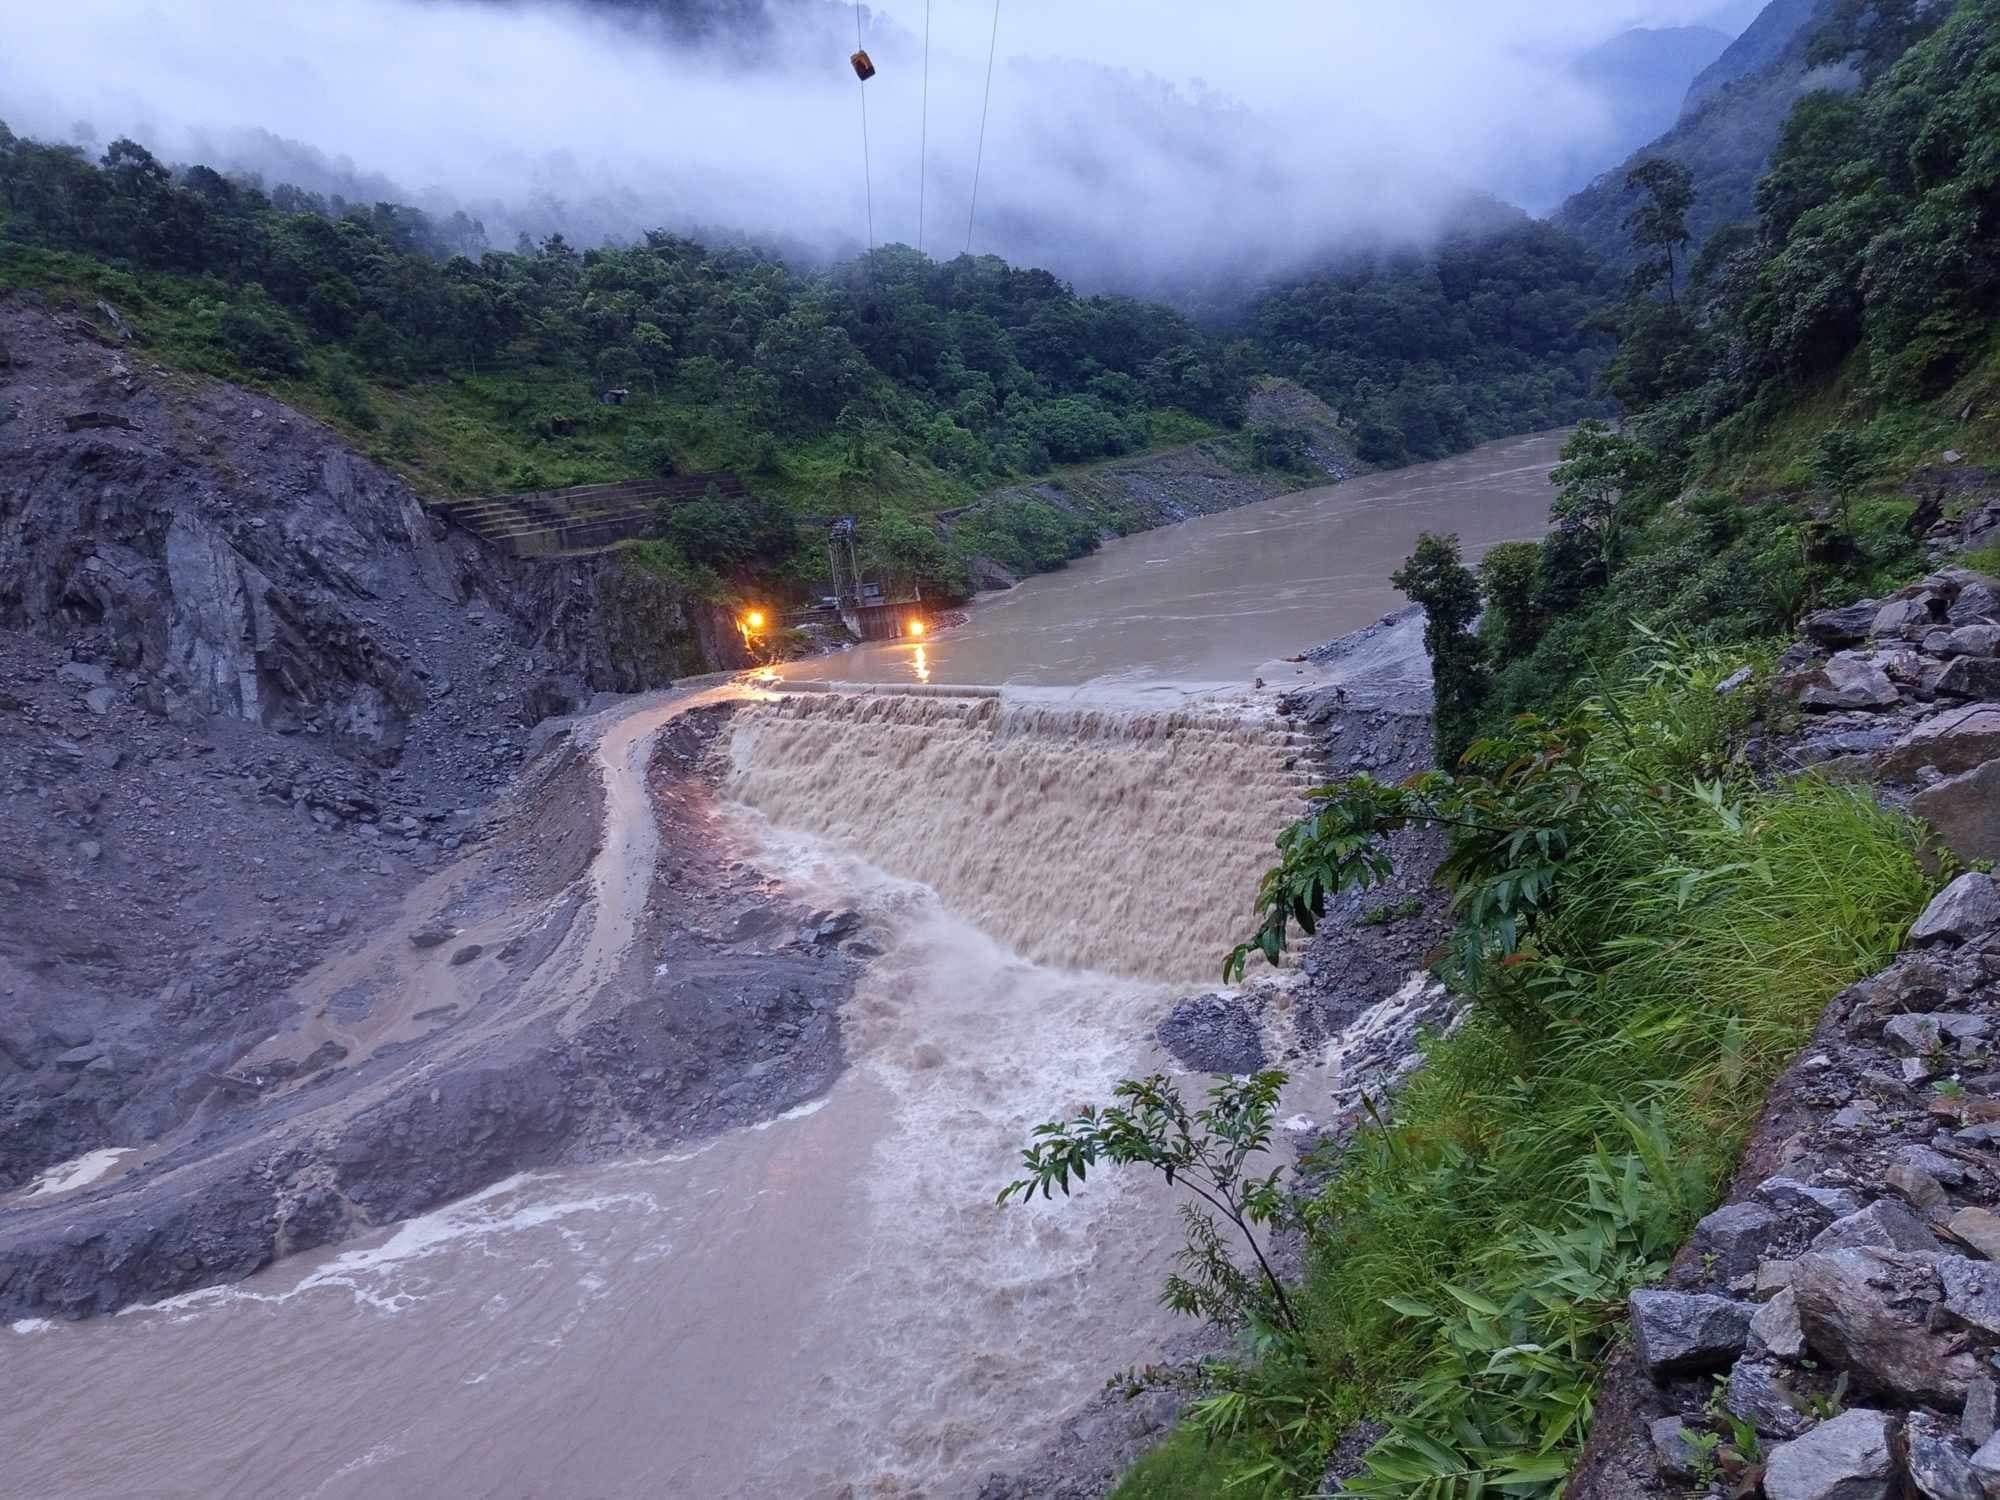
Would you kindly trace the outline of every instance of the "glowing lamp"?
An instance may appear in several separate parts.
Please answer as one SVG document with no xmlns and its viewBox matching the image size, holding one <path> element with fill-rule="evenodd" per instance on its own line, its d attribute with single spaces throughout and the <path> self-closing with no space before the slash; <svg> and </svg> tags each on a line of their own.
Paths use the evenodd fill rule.
<svg viewBox="0 0 2000 1500">
<path fill-rule="evenodd" d="M 765 616 L 762 611 L 752 610 L 745 615 L 744 622 L 747 629 L 756 630 L 763 628 L 765 621 Z"/>
<path fill-rule="evenodd" d="M 918 618 L 912 618 L 907 622 L 906 633 L 913 637 L 920 637 L 925 634 L 926 628 L 924 621 Z"/>
</svg>

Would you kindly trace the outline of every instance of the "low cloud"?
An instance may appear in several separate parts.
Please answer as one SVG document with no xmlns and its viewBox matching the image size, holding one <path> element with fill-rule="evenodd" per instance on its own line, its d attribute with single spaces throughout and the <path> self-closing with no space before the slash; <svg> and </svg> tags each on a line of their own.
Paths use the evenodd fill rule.
<svg viewBox="0 0 2000 1500">
<path fill-rule="evenodd" d="M 1621 13 L 1581 0 L 1437 0 L 1391 7 L 1348 0 L 1254 0 L 1228 7 L 1163 0 L 1003 0 L 983 159 L 977 152 L 993 11 L 983 0 L 930 0 L 930 69 L 924 67 L 925 0 L 894 0 L 861 14 L 861 34 L 880 71 L 865 89 L 868 147 L 864 179 L 862 89 L 849 69 L 856 12 L 817 0 L 771 0 L 765 24 L 744 26 L 745 4 L 698 42 L 643 7 L 470 3 L 466 0 L 214 0 L 178 8 L 118 0 L 71 0 L 12 18 L 0 63 L 0 115 L 19 132 L 49 137 L 133 135 L 173 161 L 211 160 L 318 187 L 397 195 L 479 213 L 497 243 L 559 227 L 586 241 L 662 226 L 730 228 L 835 256 L 875 241 L 917 242 L 933 255 L 972 248 L 1048 265 L 1084 284 L 1155 288 L 1277 268 L 1355 241 L 1424 238 L 1474 189 L 1545 209 L 1561 164 L 1610 128 L 1604 107 L 1567 70 L 1576 51 L 1627 25 L 1699 20 L 1715 0 L 1667 0 Z"/>
</svg>

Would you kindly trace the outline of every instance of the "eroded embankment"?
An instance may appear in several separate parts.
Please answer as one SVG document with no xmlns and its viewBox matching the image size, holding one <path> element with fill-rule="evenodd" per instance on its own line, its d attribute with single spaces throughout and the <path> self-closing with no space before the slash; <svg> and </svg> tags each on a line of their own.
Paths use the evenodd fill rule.
<svg viewBox="0 0 2000 1500">
<path fill-rule="evenodd" d="M 248 1274 L 272 1259 L 421 1211 L 524 1166 L 610 1155 L 766 1118 L 822 1090 L 838 1068 L 837 1007 L 851 989 L 854 965 L 819 931 L 798 935 L 802 918 L 734 849 L 717 819 L 704 756 L 728 709 L 725 691 L 638 702 L 574 735 L 539 761 L 496 816 L 487 845 L 419 886 L 389 925 L 305 975 L 285 999 L 292 1020 L 203 1086 L 205 1101 L 180 1128 L 133 1148 L 96 1180 L 43 1176 L 0 1209 L 0 1316 L 87 1314 Z"/>
</svg>

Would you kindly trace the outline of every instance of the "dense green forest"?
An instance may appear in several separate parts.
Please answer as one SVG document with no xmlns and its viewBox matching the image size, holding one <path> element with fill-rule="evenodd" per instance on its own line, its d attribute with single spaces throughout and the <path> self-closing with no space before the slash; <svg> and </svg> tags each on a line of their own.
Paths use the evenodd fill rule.
<svg viewBox="0 0 2000 1500">
<path fill-rule="evenodd" d="M 1251 309 L 1255 346 L 1272 367 L 1318 393 L 1354 423 L 1358 455 L 1366 462 L 1388 465 L 1437 458 L 1505 434 L 1562 425 L 1603 407 L 1595 387 L 1610 341 L 1592 322 L 1615 293 L 1616 283 L 1572 239 L 1546 225 L 1526 221 L 1447 242 L 1433 251 L 1373 257 L 1265 294 Z"/>
<path fill-rule="evenodd" d="M 1247 384 L 1263 371 L 1292 372 L 1349 417 L 1368 459 L 1385 464 L 1441 455 L 1494 436 L 1570 420 L 1594 408 L 1590 382 L 1609 345 L 1577 330 L 1577 316 L 1604 288 L 1594 267 L 1551 232 L 1521 223 L 1443 249 L 1332 272 L 1266 298 L 1246 323 L 1205 328 L 1161 305 L 1115 296 L 1079 296 L 1052 274 L 981 256 L 938 262 L 896 245 L 830 268 L 802 269 L 757 248 L 715 248 L 657 231 L 635 244 L 581 250 L 558 237 L 500 252 L 463 214 L 440 220 L 392 203 L 355 204 L 162 163 L 136 142 L 119 139 L 95 162 L 78 149 L 19 138 L 0 125 L 0 281 L 111 301 L 173 363 L 262 385 L 324 417 L 431 493 L 472 494 L 681 471 L 737 470 L 770 502 L 813 514 L 836 504 L 863 514 L 878 564 L 948 589 L 963 582 L 963 559 L 927 516 L 1013 478 L 1240 430 Z M 734 536 L 710 536 L 680 563 L 803 579 L 818 566 L 818 552 L 765 527 L 765 548 L 748 554 Z M 1096 527 L 1051 513 L 1022 521 L 1060 539 L 1053 562 L 1093 544 Z M 1243 433 L 1229 448 L 1246 464 L 1283 447 Z M 632 392 L 622 407 L 598 399 L 610 387 Z"/>
</svg>

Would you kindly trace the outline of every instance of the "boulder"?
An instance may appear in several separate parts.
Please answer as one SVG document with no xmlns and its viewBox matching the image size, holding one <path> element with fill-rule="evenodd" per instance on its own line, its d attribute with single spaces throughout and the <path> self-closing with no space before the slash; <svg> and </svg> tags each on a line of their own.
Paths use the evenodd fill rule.
<svg viewBox="0 0 2000 1500">
<path fill-rule="evenodd" d="M 1973 1207 L 1963 1209 L 1952 1215 L 1944 1227 L 1955 1239 L 1989 1261 L 2000 1261 L 2000 1216 L 1987 1209 Z"/>
<path fill-rule="evenodd" d="M 1867 639 L 1881 606 L 1873 600 L 1865 600 L 1846 606 L 1820 610 L 1806 616 L 1802 623 L 1802 631 L 1809 639 L 1825 646 L 1839 647 L 1858 643 Z"/>
<path fill-rule="evenodd" d="M 1900 694 L 1886 672 L 1872 660 L 1844 652 L 1830 659 L 1821 670 L 1809 678 L 1799 696 L 1800 705 L 1808 710 L 1829 711 L 1895 707 L 1900 701 Z"/>
<path fill-rule="evenodd" d="M 1912 810 L 1937 830 L 1940 840 L 1963 862 L 2000 859 L 2000 758 L 1924 789 L 1913 799 Z"/>
<path fill-rule="evenodd" d="M 1885 1175 L 1886 1184 L 1900 1195 L 1920 1213 L 1943 1204 L 1947 1198 L 1945 1189 L 1935 1176 L 1917 1166 L 1902 1161 L 1890 1166 Z"/>
<path fill-rule="evenodd" d="M 1984 1017 L 1949 1012 L 1905 1013 L 1890 1018 L 1883 1026 L 1883 1038 L 1905 1056 L 1920 1056 L 1937 1051 L 1949 1042 L 1956 1043 L 1985 1038 L 1991 1030 L 1991 1023 Z"/>
<path fill-rule="evenodd" d="M 1691 1294 L 1660 1290 L 1640 1290 L 1630 1294 L 1629 1307 L 1635 1350 L 1643 1365 L 1656 1379 L 1671 1375 L 1724 1369 L 1734 1361 L 1746 1342 L 1753 1307 L 1713 1294 Z"/>
<path fill-rule="evenodd" d="M 75 684 L 86 688 L 107 686 L 108 678 L 105 669 L 101 665 L 71 660 L 58 667 L 56 674 L 59 681 Z"/>
<path fill-rule="evenodd" d="M 1899 637 L 1907 630 L 1925 627 L 1935 618 L 1943 617 L 1946 606 L 1929 590 L 1921 590 L 1911 597 L 1893 599 L 1881 606 L 1871 623 L 1870 634 L 1878 639 Z"/>
<path fill-rule="evenodd" d="M 1946 1254 L 1938 1259 L 1937 1271 L 1944 1295 L 1943 1313 L 1951 1321 L 1991 1338 L 2000 1338 L 2000 1264 Z"/>
<path fill-rule="evenodd" d="M 1936 682 L 1936 694 L 1945 697 L 1979 700 L 2000 699 L 2000 660 L 1989 656 L 1967 656 L 1954 658 Z"/>
<path fill-rule="evenodd" d="M 1983 1494 L 1987 1500 L 2000 1495 L 2000 1434 L 1987 1439 L 1973 1454 L 1970 1460 L 1970 1466 L 1976 1478 L 1983 1487 Z"/>
<path fill-rule="evenodd" d="M 1918 1252 L 1933 1252 L 1940 1248 L 1936 1239 L 1920 1220 L 1899 1204 L 1885 1199 L 1835 1221 L 1812 1240 L 1811 1248 L 1816 1251 L 1862 1248 Z"/>
<path fill-rule="evenodd" d="M 1724 1396 L 1725 1407 L 1730 1413 L 1753 1424 L 1761 1435 L 1782 1439 L 1799 1437 L 1812 1426 L 1812 1419 L 1804 1410 L 1773 1361 L 1744 1357 L 1732 1368 Z"/>
<path fill-rule="evenodd" d="M 2000 1387 L 1990 1375 L 1982 1375 L 1970 1382 L 1959 1428 L 1960 1435 L 1975 1448 L 1990 1440 L 1996 1429 L 1996 1417 L 2000 1417 Z"/>
<path fill-rule="evenodd" d="M 1699 1457 L 1682 1418 L 1671 1416 L 1654 1420 L 1649 1427 L 1650 1439 L 1659 1470 L 1668 1478 L 1684 1480 L 1692 1477 Z"/>
<path fill-rule="evenodd" d="M 1773 1238 L 1785 1225 L 1780 1215 L 1759 1203 L 1744 1201 L 1724 1205 L 1698 1222 L 1693 1233 L 1694 1250 L 1707 1268 L 1724 1281 L 1753 1272 Z"/>
<path fill-rule="evenodd" d="M 1985 657 L 2000 655 L 2000 625 L 1983 622 L 1975 624 L 1961 625 L 1945 633 L 1942 648 L 1936 654 L 1948 657 L 1968 656 Z"/>
<path fill-rule="evenodd" d="M 1962 586 L 1947 613 L 1947 620 L 1954 626 L 1973 624 L 2000 618 L 2000 585 L 1989 579 L 1982 579 Z"/>
<path fill-rule="evenodd" d="M 1952 1337 L 1930 1327 L 1930 1311 L 1942 1297 L 1933 1255 L 1862 1248 L 1809 1252 L 1798 1259 L 1792 1288 L 1808 1349 L 1818 1358 L 1857 1372 L 1868 1384 L 1906 1398 L 1925 1398 L 1956 1407 L 1979 1368 L 1971 1354 L 1953 1351 Z"/>
<path fill-rule="evenodd" d="M 1254 1072 L 1265 1066 L 1266 1058 L 1261 1027 L 1249 1006 L 1239 997 L 1209 995 L 1182 1001 L 1157 1028 L 1156 1034 L 1161 1044 L 1188 1068 L 1213 1074 L 1240 1074 Z"/>
<path fill-rule="evenodd" d="M 1964 942 L 1981 935 L 2000 925 L 2000 886 L 1991 875 L 1969 873 L 1961 876 L 1933 899 L 1911 929 L 1908 941 L 1915 944 L 1943 941 Z"/>
<path fill-rule="evenodd" d="M 1977 624 L 1982 620 L 2000 620 L 2000 581 L 1968 568 L 1945 568 L 1958 581 L 1958 592 L 1952 595 L 1952 605 L 1943 615 L 1954 624 Z"/>
<path fill-rule="evenodd" d="M 1798 1439 L 1772 1449 L 1764 1478 L 1764 1492 L 1769 1500 L 1891 1500 L 1895 1464 L 1890 1446 L 1896 1426 L 1893 1417 L 1884 1412 L 1856 1408 L 1830 1419 Z"/>
<path fill-rule="evenodd" d="M 1795 1293 L 1788 1284 L 1772 1300 L 1761 1307 L 1750 1322 L 1750 1334 L 1770 1353 L 1786 1360 L 1796 1360 L 1802 1357 L 1806 1347 L 1803 1329 L 1798 1314 Z"/>
<path fill-rule="evenodd" d="M 1792 1178 L 1778 1176 L 1766 1180 L 1756 1188 L 1756 1195 L 1788 1214 L 1814 1216 L 1828 1220 L 1859 1212 L 1864 1205 L 1862 1199 L 1850 1189 L 1814 1185 Z"/>
<path fill-rule="evenodd" d="M 1877 772 L 1886 779 L 1912 780 L 1921 769 L 1934 769 L 1948 776 L 1971 770 L 2000 755 L 2000 702 L 1986 702 L 1954 708 L 1926 720 L 1877 757 Z"/>
<path fill-rule="evenodd" d="M 1985 1500 L 1985 1492 L 1971 1468 L 1972 1451 L 1943 1419 L 1925 1410 L 1911 1413 L 1904 1425 L 1904 1446 L 1909 1479 L 1917 1494 L 1928 1500 Z"/>
</svg>

